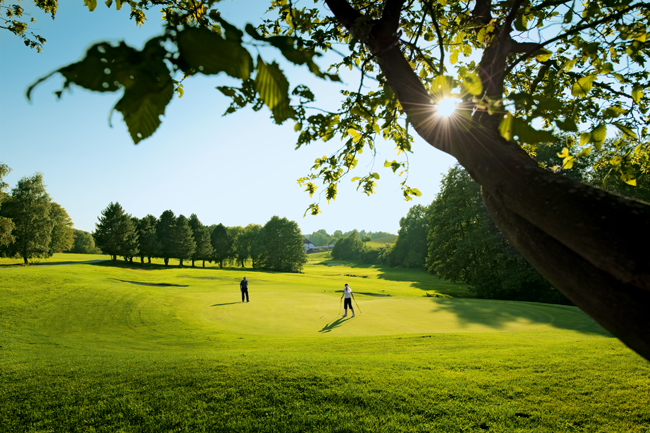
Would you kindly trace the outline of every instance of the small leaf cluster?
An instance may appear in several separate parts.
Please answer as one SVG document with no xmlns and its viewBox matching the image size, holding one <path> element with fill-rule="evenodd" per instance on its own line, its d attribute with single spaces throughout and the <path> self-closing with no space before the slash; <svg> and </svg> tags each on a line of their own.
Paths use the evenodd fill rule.
<svg viewBox="0 0 650 433">
<path fill-rule="evenodd" d="M 29 48 L 36 49 L 39 54 L 43 49 L 43 45 L 47 42 L 45 38 L 30 31 L 28 36 L 29 23 L 35 23 L 36 19 L 32 17 L 27 21 L 23 20 L 24 8 L 18 4 L 12 4 L 6 5 L 4 0 L 0 0 L 0 29 L 5 29 L 22 39 L 24 44 Z M 57 0 L 35 0 L 34 3 L 37 8 L 48 14 L 54 19 L 56 14 L 58 4 Z"/>
</svg>

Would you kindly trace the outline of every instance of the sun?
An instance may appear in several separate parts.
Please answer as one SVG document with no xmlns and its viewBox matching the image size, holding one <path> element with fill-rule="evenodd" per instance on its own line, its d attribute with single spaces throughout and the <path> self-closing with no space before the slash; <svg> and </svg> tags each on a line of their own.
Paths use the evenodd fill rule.
<svg viewBox="0 0 650 433">
<path fill-rule="evenodd" d="M 438 114 L 443 115 L 441 116 L 447 117 L 451 116 L 456 109 L 457 104 L 459 100 L 455 98 L 445 98 L 439 102 L 437 106 L 437 110 Z"/>
</svg>

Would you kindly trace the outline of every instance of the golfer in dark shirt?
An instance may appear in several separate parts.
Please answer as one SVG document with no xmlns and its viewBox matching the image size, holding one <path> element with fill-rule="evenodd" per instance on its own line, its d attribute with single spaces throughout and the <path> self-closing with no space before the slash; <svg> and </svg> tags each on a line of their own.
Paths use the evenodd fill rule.
<svg viewBox="0 0 650 433">
<path fill-rule="evenodd" d="M 248 287 L 248 282 L 246 277 L 244 277 L 240 284 L 240 288 L 242 296 L 242 302 L 249 302 Z"/>
</svg>

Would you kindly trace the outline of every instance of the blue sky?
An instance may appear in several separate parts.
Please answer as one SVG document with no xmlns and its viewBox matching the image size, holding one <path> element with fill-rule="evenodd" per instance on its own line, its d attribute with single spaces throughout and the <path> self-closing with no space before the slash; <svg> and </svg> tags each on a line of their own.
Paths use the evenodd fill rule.
<svg viewBox="0 0 650 433">
<path fill-rule="evenodd" d="M 160 32 L 162 23 L 153 15 L 141 29 L 128 19 L 128 10 L 108 10 L 100 1 L 96 11 L 89 13 L 81 0 L 61 2 L 55 21 L 35 10 L 33 31 L 48 39 L 42 54 L 26 48 L 19 39 L 5 31 L 0 33 L 0 161 L 14 170 L 5 180 L 12 189 L 20 178 L 41 171 L 51 197 L 66 209 L 79 230 L 93 231 L 100 212 L 110 203 L 117 201 L 133 216 L 159 215 L 166 209 L 188 216 L 195 212 L 204 224 L 222 223 L 228 226 L 266 223 L 273 215 L 295 220 L 304 232 L 360 229 L 397 233 L 400 220 L 414 204 L 430 205 L 439 189 L 440 180 L 455 160 L 417 138 L 411 155 L 409 185 L 422 191 L 422 196 L 408 203 L 402 199 L 398 177 L 382 164 L 396 157 L 393 143 L 379 143 L 374 170 L 380 174 L 378 193 L 369 197 L 355 190 L 356 186 L 348 179 L 366 174 L 374 164 L 369 155 L 360 161 L 356 171 L 339 186 L 339 197 L 328 205 L 323 197 L 319 216 L 302 215 L 313 200 L 295 181 L 307 174 L 315 159 L 335 152 L 342 144 L 339 138 L 295 151 L 296 134 L 291 121 L 281 126 L 273 125 L 266 108 L 256 113 L 249 109 L 223 117 L 229 101 L 214 88 L 231 82 L 223 76 L 193 77 L 185 81 L 183 99 L 175 98 L 168 107 L 162 125 L 154 136 L 134 146 L 119 113 L 114 114 L 110 128 L 108 114 L 120 95 L 94 93 L 75 88 L 57 101 L 53 93 L 63 82 L 57 75 L 36 89 L 31 104 L 25 99 L 25 89 L 38 78 L 59 67 L 78 60 L 91 43 L 101 40 L 124 40 L 130 45 L 140 48 L 146 40 Z M 328 83 L 311 77 L 305 70 L 282 64 L 293 86 L 302 83 L 310 85 L 317 95 L 317 105 L 333 108 L 340 89 L 358 86 L 354 72 L 344 76 L 345 85 Z M 264 0 L 223 1 L 221 9 L 224 19 L 241 26 L 246 22 L 259 23 L 268 3 Z M 264 60 L 272 60 L 276 55 L 270 51 L 263 51 Z"/>
</svg>

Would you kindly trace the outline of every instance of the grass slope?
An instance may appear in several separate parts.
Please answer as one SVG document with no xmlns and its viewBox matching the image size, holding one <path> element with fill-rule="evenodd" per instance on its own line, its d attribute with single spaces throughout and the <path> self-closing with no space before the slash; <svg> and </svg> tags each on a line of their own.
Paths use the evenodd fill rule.
<svg viewBox="0 0 650 433">
<path fill-rule="evenodd" d="M 592 320 L 573 307 L 470 299 L 466 289 L 420 272 L 332 262 L 325 253 L 311 256 L 303 274 L 269 273 L 234 269 L 81 265 L 0 269 L 0 423 L 3 431 L 103 431 L 356 432 L 437 431 L 556 432 L 561 431 L 650 432 L 650 365 L 600 329 Z M 353 287 L 361 312 L 353 319 L 339 317 L 340 291 L 346 281 Z M 251 302 L 242 305 L 237 284 L 244 274 L 249 278 Z"/>
</svg>

